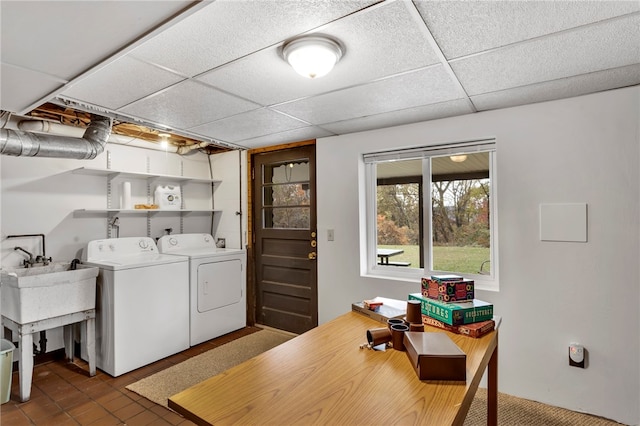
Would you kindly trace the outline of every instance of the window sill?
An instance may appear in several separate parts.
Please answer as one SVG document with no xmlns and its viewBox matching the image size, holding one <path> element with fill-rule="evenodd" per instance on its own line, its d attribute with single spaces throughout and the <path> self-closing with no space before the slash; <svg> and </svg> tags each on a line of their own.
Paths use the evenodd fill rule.
<svg viewBox="0 0 640 426">
<path fill-rule="evenodd" d="M 420 269 L 407 269 L 403 267 L 383 267 L 376 265 L 375 269 L 371 269 L 361 275 L 365 278 L 382 279 L 410 283 L 418 283 L 418 288 L 422 277 L 426 276 L 424 270 Z M 497 292 L 499 291 L 499 281 L 489 276 L 481 275 L 473 275 L 464 275 L 464 277 L 469 279 L 474 280 L 474 290 Z"/>
</svg>

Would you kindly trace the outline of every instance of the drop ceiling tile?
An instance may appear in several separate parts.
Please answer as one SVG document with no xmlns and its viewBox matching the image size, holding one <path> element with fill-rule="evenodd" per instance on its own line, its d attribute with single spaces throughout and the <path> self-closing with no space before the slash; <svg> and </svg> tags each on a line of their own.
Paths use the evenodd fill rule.
<svg viewBox="0 0 640 426">
<path fill-rule="evenodd" d="M 190 80 L 178 84 L 156 95 L 146 98 L 124 107 L 120 111 L 127 114 L 163 125 L 182 129 L 186 129 L 243 112 L 258 108 L 255 104 L 238 98 L 202 84 Z"/>
<path fill-rule="evenodd" d="M 281 144 L 297 142 L 332 136 L 331 132 L 315 126 L 310 126 L 302 128 L 268 135 L 256 138 L 241 141 L 237 144 L 249 149 Z"/>
<path fill-rule="evenodd" d="M 267 1 L 215 1 L 139 47 L 133 52 L 135 56 L 177 71 L 182 74 L 193 76 L 279 42 L 294 35 L 305 32 L 366 7 L 376 1 L 353 1 L 333 0 L 327 1 L 299 0 L 294 2 L 287 0 Z"/>
<path fill-rule="evenodd" d="M 103 107 L 113 109 L 118 109 L 128 104 L 181 81 L 182 77 L 165 70 L 129 57 L 124 56 L 78 82 L 68 86 L 62 93 L 62 95 Z"/>
<path fill-rule="evenodd" d="M 446 57 L 450 59 L 510 44 L 629 13 L 640 11 L 640 2 L 636 1 L 495 1 L 483 2 L 437 1 L 416 1 L 416 6 Z"/>
<path fill-rule="evenodd" d="M 396 126 L 448 117 L 473 113 L 468 101 L 464 99 L 456 100 L 418 107 L 379 114 L 358 118 L 331 123 L 323 124 L 322 127 L 336 134 L 343 134 Z"/>
<path fill-rule="evenodd" d="M 441 65 L 427 68 L 363 85 L 279 105 L 273 108 L 314 124 L 329 123 L 402 109 L 411 108 L 461 98 L 462 94 Z"/>
<path fill-rule="evenodd" d="M 577 96 L 607 90 L 640 84 L 640 64 L 607 70 L 535 84 L 471 97 L 472 101 L 478 110 L 486 110 L 509 107 Z"/>
<path fill-rule="evenodd" d="M 1 18 L 2 61 L 69 80 L 79 75 L 157 26 L 171 16 L 189 6 L 193 2 L 186 1 L 172 1 L 154 2 L 151 8 L 148 2 L 129 1 L 0 1 Z"/>
<path fill-rule="evenodd" d="M 44 94 L 53 92 L 63 86 L 64 81 L 53 78 L 48 75 L 16 67 L 3 63 L 0 67 L 1 84 L 0 85 L 0 109 L 6 111 L 23 114 L 28 112 L 28 107 L 39 100 Z"/>
<path fill-rule="evenodd" d="M 233 143 L 243 140 L 263 136 L 270 133 L 277 133 L 302 127 L 308 126 L 308 124 L 267 108 L 262 108 L 233 116 L 220 120 L 195 127 L 189 130 L 215 139 L 219 139 Z"/>
<path fill-rule="evenodd" d="M 640 62 L 640 13 L 598 25 L 590 26 L 519 44 L 451 62 L 452 68 L 469 95 L 476 95 L 546 81 L 613 68 L 625 66 Z"/>
<path fill-rule="evenodd" d="M 362 83 L 368 81 L 438 63 L 438 58 L 430 46 L 424 41 L 421 26 L 408 11 L 406 2 L 395 2 L 341 19 L 322 28 L 322 32 L 340 41 L 345 46 L 345 55 L 328 76 L 313 80 L 297 75 L 282 57 L 280 44 L 258 52 L 198 77 L 198 79 L 225 90 L 264 105 L 270 105 Z"/>
</svg>

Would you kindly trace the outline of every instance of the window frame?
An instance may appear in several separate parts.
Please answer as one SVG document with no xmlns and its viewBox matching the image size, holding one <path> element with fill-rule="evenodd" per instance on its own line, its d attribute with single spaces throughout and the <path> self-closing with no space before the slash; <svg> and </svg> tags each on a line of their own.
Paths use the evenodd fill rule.
<svg viewBox="0 0 640 426">
<path fill-rule="evenodd" d="M 481 152 L 489 152 L 489 183 L 490 187 L 489 210 L 491 273 L 487 275 L 463 273 L 448 271 L 474 280 L 477 289 L 495 291 L 499 290 L 498 279 L 498 236 L 496 146 L 495 139 L 479 140 L 388 151 L 368 153 L 363 155 L 365 170 L 365 191 L 364 216 L 366 220 L 365 240 L 366 266 L 363 275 L 373 277 L 415 282 L 423 277 L 443 272 L 431 270 L 432 258 L 432 193 L 431 158 L 449 155 L 471 154 Z M 422 218 L 424 255 L 423 256 L 424 268 L 410 268 L 377 264 L 377 191 L 378 181 L 376 167 L 378 163 L 401 160 L 422 159 Z"/>
</svg>

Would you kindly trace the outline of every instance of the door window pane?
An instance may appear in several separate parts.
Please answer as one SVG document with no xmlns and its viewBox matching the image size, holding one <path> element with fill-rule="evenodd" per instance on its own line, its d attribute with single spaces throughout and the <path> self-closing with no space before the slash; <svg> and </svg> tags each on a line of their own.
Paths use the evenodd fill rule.
<svg viewBox="0 0 640 426">
<path fill-rule="evenodd" d="M 310 229 L 310 209 L 303 207 L 296 207 L 292 208 L 263 208 L 264 219 L 263 228 L 294 229 Z"/>
<path fill-rule="evenodd" d="M 294 229 L 309 229 L 310 225 L 309 163 L 307 158 L 265 166 L 263 173 L 264 179 L 263 186 L 263 228 Z"/>
</svg>

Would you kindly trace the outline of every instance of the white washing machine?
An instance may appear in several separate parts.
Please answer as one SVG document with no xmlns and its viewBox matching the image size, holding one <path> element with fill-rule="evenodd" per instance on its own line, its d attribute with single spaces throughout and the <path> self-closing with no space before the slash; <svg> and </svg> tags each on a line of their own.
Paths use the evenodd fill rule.
<svg viewBox="0 0 640 426">
<path fill-rule="evenodd" d="M 153 239 L 145 237 L 130 237 L 90 241 L 84 254 L 84 264 L 98 267 L 96 306 L 96 363 L 98 368 L 115 377 L 189 348 L 189 272 L 187 259 L 174 256 L 160 254 Z"/>
<path fill-rule="evenodd" d="M 246 326 L 246 251 L 241 249 L 227 249 L 217 248 L 213 237 L 209 234 L 176 234 L 162 236 L 158 242 L 158 248 L 162 254 L 181 256 L 189 259 L 190 297 L 190 345 L 195 345 Z"/>
</svg>

